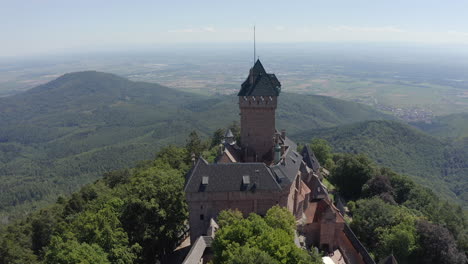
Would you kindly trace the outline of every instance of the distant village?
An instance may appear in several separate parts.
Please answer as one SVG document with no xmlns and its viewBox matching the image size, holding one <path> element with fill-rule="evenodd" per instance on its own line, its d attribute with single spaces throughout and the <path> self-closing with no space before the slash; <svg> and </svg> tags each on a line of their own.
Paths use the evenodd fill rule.
<svg viewBox="0 0 468 264">
<path fill-rule="evenodd" d="M 433 116 L 434 118 L 434 114 L 431 110 L 417 107 L 403 108 L 390 106 L 379 104 L 378 104 L 374 106 L 379 110 L 386 112 L 388 112 L 397 117 L 407 122 L 424 122 L 431 123 Z"/>
</svg>

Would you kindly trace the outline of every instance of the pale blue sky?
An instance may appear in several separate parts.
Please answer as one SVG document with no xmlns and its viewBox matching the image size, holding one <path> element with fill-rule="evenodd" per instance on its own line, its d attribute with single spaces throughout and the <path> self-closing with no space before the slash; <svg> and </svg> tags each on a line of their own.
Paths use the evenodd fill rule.
<svg viewBox="0 0 468 264">
<path fill-rule="evenodd" d="M 0 56 L 4 56 L 72 52 L 82 50 L 98 50 L 107 47 L 113 48 L 147 46 L 158 44 L 205 42 L 251 42 L 251 29 L 253 24 L 257 24 L 257 38 L 259 42 L 375 42 L 468 44 L 468 1 L 394 0 L 389 1 L 369 0 L 316 1 L 312 0 L 294 1 L 246 1 L 242 0 L 230 1 L 185 1 L 173 0 L 159 1 L 51 0 L 0 0 Z"/>
</svg>

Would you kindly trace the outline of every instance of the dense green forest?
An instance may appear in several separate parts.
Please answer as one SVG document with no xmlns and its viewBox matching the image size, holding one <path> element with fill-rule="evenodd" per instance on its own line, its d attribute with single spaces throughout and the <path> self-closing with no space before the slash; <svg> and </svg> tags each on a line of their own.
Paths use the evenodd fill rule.
<svg viewBox="0 0 468 264">
<path fill-rule="evenodd" d="M 85 186 L 78 192 L 73 193 L 69 198 L 59 197 L 55 204 L 32 214 L 26 218 L 4 227 L 0 231 L 0 263 L 111 263 L 154 263 L 158 259 L 164 259 L 178 244 L 186 229 L 187 208 L 183 191 L 184 177 L 189 167 L 190 157 L 185 149 L 169 146 L 158 153 L 155 160 L 142 162 L 136 167 L 105 173 L 103 178 L 94 183 Z"/>
<path fill-rule="evenodd" d="M 380 165 L 392 168 L 399 173 L 409 175 L 419 183 L 429 187 L 444 197 L 455 200 L 465 206 L 468 200 L 468 144 L 468 140 L 443 140 L 428 135 L 408 125 L 398 122 L 397 121 L 367 121 L 359 123 L 331 128 L 319 129 L 301 132 L 293 136 L 297 140 L 307 142 L 314 138 L 322 138 L 328 140 L 336 152 L 365 153 Z"/>
<path fill-rule="evenodd" d="M 5 223 L 12 214 L 20 215 L 52 202 L 60 195 L 68 194 L 97 179 L 106 171 L 134 166 L 139 160 L 150 159 L 158 149 L 168 144 L 183 144 L 189 132 L 194 129 L 206 137 L 217 128 L 226 127 L 235 120 L 239 120 L 237 102 L 237 95 L 209 97 L 179 91 L 151 83 L 135 82 L 110 74 L 97 72 L 78 72 L 64 75 L 53 81 L 17 95 L 0 99 L 0 221 Z M 327 127 L 374 119 L 386 119 L 391 118 L 367 106 L 326 97 L 318 96 L 282 93 L 279 99 L 279 108 L 277 112 L 278 128 L 286 128 L 290 134 L 306 129 Z"/>
<path fill-rule="evenodd" d="M 466 216 L 460 206 L 443 199 L 431 190 L 416 183 L 408 177 L 396 173 L 388 168 L 378 166 L 363 154 L 339 153 L 333 153 L 325 140 L 321 139 L 313 139 L 311 146 L 322 164 L 328 164 L 330 171 L 330 176 L 326 179 L 332 184 L 330 188 L 335 200 L 340 199 L 344 200 L 349 210 L 349 214 L 344 218 L 349 222 L 352 229 L 375 259 L 379 261 L 392 254 L 397 258 L 399 263 L 437 263 L 441 264 L 464 263 L 468 261 L 466 254 L 468 247 L 468 229 Z"/>
<path fill-rule="evenodd" d="M 187 207 L 185 203 L 183 188 L 185 174 L 189 170 L 193 153 L 211 159 L 217 152 L 217 137 L 205 142 L 193 131 L 188 138 L 186 147 L 167 146 L 157 153 L 154 160 L 140 162 L 136 167 L 105 173 L 101 179 L 85 186 L 68 197 L 59 197 L 56 203 L 0 228 L 0 263 L 65 263 L 69 264 L 114 263 L 153 263 L 157 260 L 167 263 L 171 261 L 171 254 L 186 232 Z M 461 208 L 439 198 L 435 193 L 406 177 L 376 165 L 368 158 L 362 155 L 331 153 L 325 142 L 314 141 L 312 147 L 322 163 L 328 163 L 331 173 L 328 179 L 331 183 L 331 190 L 336 201 L 339 194 L 347 203 L 350 213 L 346 218 L 356 234 L 378 261 L 393 252 L 400 263 L 421 263 L 461 264 L 466 263 L 466 251 L 468 247 L 466 219 Z M 237 211 L 226 211 L 217 219 L 220 227 L 213 243 L 214 263 L 259 263 L 319 263 L 319 252 L 312 248 L 307 251 L 298 250 L 293 241 L 295 226 L 294 216 L 285 209 L 273 207 L 263 219 L 254 213 L 245 219 Z"/>
</svg>

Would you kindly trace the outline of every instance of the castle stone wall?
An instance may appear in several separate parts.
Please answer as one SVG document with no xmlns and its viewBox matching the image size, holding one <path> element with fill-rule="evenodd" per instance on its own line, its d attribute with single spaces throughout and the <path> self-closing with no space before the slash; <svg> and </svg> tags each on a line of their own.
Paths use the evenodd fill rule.
<svg viewBox="0 0 468 264">
<path fill-rule="evenodd" d="M 241 119 L 241 139 L 242 147 L 247 150 L 247 157 L 243 157 L 247 161 L 256 161 L 271 160 L 274 145 L 275 125 L 275 112 L 277 105 L 277 97 L 273 96 L 261 97 L 263 96 L 239 96 L 239 103 Z"/>
<path fill-rule="evenodd" d="M 190 237 L 192 244 L 201 235 L 205 235 L 204 233 L 208 228 L 211 218 L 216 219 L 221 210 L 232 209 L 237 209 L 243 213 L 245 217 L 252 212 L 261 215 L 265 215 L 268 210 L 275 205 L 286 206 L 285 201 L 287 201 L 287 193 L 276 192 L 272 191 L 240 192 L 211 192 L 207 193 L 203 192 L 195 193 L 187 193 L 186 196 L 189 212 Z"/>
</svg>

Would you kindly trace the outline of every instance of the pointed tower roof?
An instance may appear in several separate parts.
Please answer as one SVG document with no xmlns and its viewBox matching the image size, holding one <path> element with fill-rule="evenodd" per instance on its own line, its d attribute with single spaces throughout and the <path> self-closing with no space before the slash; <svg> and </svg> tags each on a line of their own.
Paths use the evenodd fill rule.
<svg viewBox="0 0 468 264">
<path fill-rule="evenodd" d="M 228 129 L 225 134 L 224 137 L 227 138 L 233 138 L 234 136 L 231 130 L 232 129 Z"/>
<path fill-rule="evenodd" d="M 241 86 L 241 90 L 239 91 L 238 96 L 278 96 L 282 87 L 280 83 L 274 74 L 270 74 L 266 72 L 263 66 L 258 59 L 251 69 L 248 77 Z"/>
<path fill-rule="evenodd" d="M 392 253 L 391 255 L 386 258 L 379 263 L 382 264 L 398 264 L 397 260 L 396 259 L 393 255 Z"/>
</svg>

